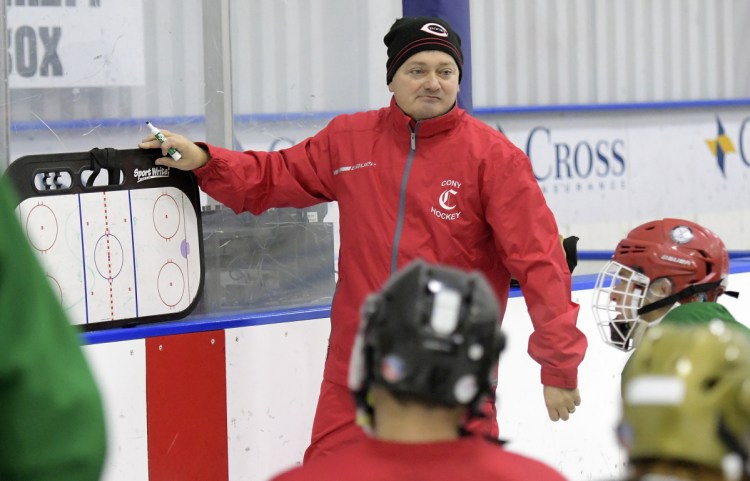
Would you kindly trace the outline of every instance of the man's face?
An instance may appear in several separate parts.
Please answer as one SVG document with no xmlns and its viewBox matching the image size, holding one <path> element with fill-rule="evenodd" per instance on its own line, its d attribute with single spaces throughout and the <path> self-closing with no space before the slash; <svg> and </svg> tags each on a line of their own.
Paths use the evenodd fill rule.
<svg viewBox="0 0 750 481">
<path fill-rule="evenodd" d="M 621 269 L 617 274 L 615 282 L 612 288 L 611 299 L 616 309 L 619 313 L 617 320 L 621 320 L 625 319 L 632 320 L 639 318 L 637 311 L 642 305 L 644 294 L 644 287 L 643 285 L 632 282 L 632 271 L 628 269 Z"/>
<path fill-rule="evenodd" d="M 638 318 L 646 322 L 652 322 L 659 319 L 668 312 L 671 306 L 667 306 L 642 314 L 637 314 L 639 308 L 656 302 L 668 296 L 672 292 L 671 281 L 666 277 L 659 278 L 650 282 L 645 292 L 643 286 L 631 281 L 631 274 L 626 270 L 620 270 L 620 279 L 614 287 L 612 293 L 612 299 L 619 308 L 621 313 L 621 318 L 630 319 L 634 319 Z"/>
<path fill-rule="evenodd" d="M 650 281 L 646 276 L 615 261 L 609 261 L 600 272 L 595 285 L 592 300 L 593 313 L 603 339 L 606 343 L 625 351 L 629 350 L 633 347 L 631 339 L 634 333 L 634 328 L 638 327 L 641 319 L 637 311 L 643 304 L 644 297 Z"/>
<path fill-rule="evenodd" d="M 661 319 L 669 310 L 671 306 L 665 306 L 655 310 L 644 313 L 638 313 L 639 309 L 662 299 L 671 293 L 671 281 L 666 276 L 650 282 L 644 294 L 644 285 L 634 282 L 629 270 L 620 270 L 620 281 L 613 287 L 611 299 L 619 312 L 611 324 L 610 335 L 613 340 L 624 341 L 629 337 L 634 347 L 639 344 L 646 330 L 652 323 Z"/>
<path fill-rule="evenodd" d="M 412 56 L 398 68 L 389 86 L 389 90 L 394 94 L 397 105 L 408 115 L 415 120 L 424 120 L 442 115 L 449 111 L 456 102 L 459 89 L 459 69 L 453 57 L 441 51 L 421 51 Z"/>
</svg>

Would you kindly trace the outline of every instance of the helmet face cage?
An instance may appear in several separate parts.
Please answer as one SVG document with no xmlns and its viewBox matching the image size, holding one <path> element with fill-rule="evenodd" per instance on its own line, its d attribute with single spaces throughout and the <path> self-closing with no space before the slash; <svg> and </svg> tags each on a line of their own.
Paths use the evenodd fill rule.
<svg viewBox="0 0 750 481">
<path fill-rule="evenodd" d="M 376 384 L 383 387 L 400 399 L 407 399 L 429 405 L 448 406 L 473 406 L 494 391 L 494 369 L 504 344 L 504 338 L 499 328 L 500 310 L 493 291 L 483 276 L 475 272 L 470 274 L 456 269 L 415 261 L 394 276 L 379 293 L 370 296 L 362 308 L 362 322 L 355 345 L 350 370 L 350 386 L 361 409 L 370 385 Z"/>
<path fill-rule="evenodd" d="M 602 269 L 597 278 L 593 292 L 592 303 L 593 313 L 601 336 L 604 342 L 622 351 L 629 351 L 635 347 L 635 342 L 649 324 L 640 318 L 638 310 L 643 305 L 650 282 L 649 278 L 631 268 L 614 261 L 609 261 Z"/>
</svg>

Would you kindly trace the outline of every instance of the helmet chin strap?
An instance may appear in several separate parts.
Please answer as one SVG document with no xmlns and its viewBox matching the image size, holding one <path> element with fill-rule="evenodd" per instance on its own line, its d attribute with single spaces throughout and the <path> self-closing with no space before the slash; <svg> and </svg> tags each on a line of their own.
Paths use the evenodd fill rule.
<svg viewBox="0 0 750 481">
<path fill-rule="evenodd" d="M 748 466 L 748 460 L 750 457 L 748 450 L 738 438 L 732 432 L 729 428 L 723 415 L 719 418 L 719 423 L 717 431 L 718 435 L 721 440 L 729 450 L 739 455 L 741 459 L 745 474 L 750 474 L 750 469 Z"/>
<path fill-rule="evenodd" d="M 700 294 L 705 293 L 718 287 L 722 284 L 722 280 L 708 283 L 690 285 L 681 291 L 649 304 L 643 306 L 637 310 L 638 315 L 642 315 L 667 306 L 670 306 L 679 301 Z M 735 291 L 727 291 L 722 293 L 738 299 L 739 293 Z"/>
</svg>

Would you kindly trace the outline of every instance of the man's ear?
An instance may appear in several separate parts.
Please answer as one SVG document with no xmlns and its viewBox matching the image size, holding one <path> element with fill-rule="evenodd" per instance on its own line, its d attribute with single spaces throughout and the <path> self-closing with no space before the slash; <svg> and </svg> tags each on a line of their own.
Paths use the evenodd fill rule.
<svg viewBox="0 0 750 481">
<path fill-rule="evenodd" d="M 671 281 L 668 277 L 661 277 L 651 282 L 648 289 L 648 293 L 651 297 L 659 299 L 669 296 L 673 293 L 673 285 Z"/>
<path fill-rule="evenodd" d="M 394 92 L 392 86 L 392 82 L 388 84 L 388 88 L 389 92 L 393 93 Z"/>
</svg>

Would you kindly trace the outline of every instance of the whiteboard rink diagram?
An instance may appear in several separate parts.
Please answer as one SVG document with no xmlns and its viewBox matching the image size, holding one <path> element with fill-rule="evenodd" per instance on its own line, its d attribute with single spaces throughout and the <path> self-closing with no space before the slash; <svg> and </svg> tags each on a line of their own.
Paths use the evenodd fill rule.
<svg viewBox="0 0 750 481">
<path fill-rule="evenodd" d="M 197 218 L 189 198 L 179 189 L 172 187 L 96 192 L 25 199 L 17 208 L 21 224 L 56 294 L 73 324 L 85 324 L 174 313 L 187 309 L 197 293 L 201 273 Z"/>
</svg>

